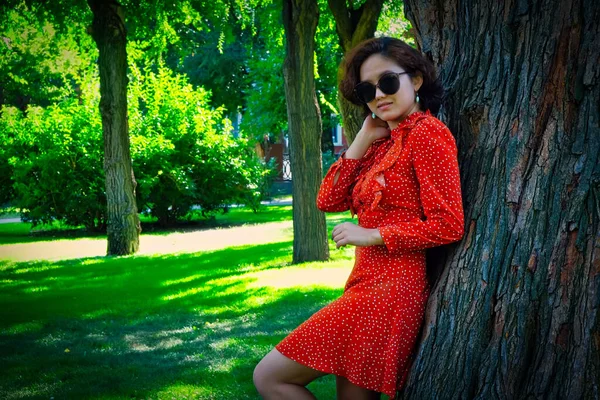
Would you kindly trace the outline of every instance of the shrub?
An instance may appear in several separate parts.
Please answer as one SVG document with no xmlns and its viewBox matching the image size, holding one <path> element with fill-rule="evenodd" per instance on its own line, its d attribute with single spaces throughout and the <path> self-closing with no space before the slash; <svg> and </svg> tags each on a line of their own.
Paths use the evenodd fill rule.
<svg viewBox="0 0 600 400">
<path fill-rule="evenodd" d="M 157 73 L 151 72 L 142 75 L 141 71 L 133 68 L 136 83 L 130 86 L 130 103 L 139 105 L 130 115 L 132 157 L 138 188 L 137 193 L 138 207 L 156 217 L 162 225 L 168 225 L 186 215 L 194 204 L 200 206 L 203 215 L 207 216 L 224 209 L 231 203 L 244 203 L 256 208 L 264 196 L 268 182 L 272 175 L 269 167 L 259 160 L 246 138 L 233 138 L 231 122 L 223 116 L 223 108 L 209 109 L 209 93 L 202 88 L 194 89 L 181 75 L 175 75 L 165 68 L 160 68 Z"/>
<path fill-rule="evenodd" d="M 136 195 L 138 210 L 157 217 L 161 224 L 168 225 L 185 216 L 194 205 L 199 205 L 203 215 L 208 216 L 226 208 L 231 203 L 245 203 L 257 209 L 274 172 L 256 156 L 247 138 L 232 138 L 230 121 L 223 117 L 223 109 L 210 109 L 208 91 L 195 89 L 183 78 L 163 68 L 142 74 L 134 65 L 132 72 L 134 76 L 129 86 L 129 118 L 131 151 L 134 174 L 137 182 Z M 90 230 L 104 230 L 106 225 L 106 204 L 101 120 L 97 95 L 87 96 L 81 101 L 73 99 L 45 108 L 30 106 L 26 114 L 15 108 L 5 107 L 0 115 L 0 140 L 5 144 L 0 152 L 0 170 L 10 174 L 12 183 L 0 182 L 0 201 L 11 200 L 13 206 L 21 208 L 21 218 L 35 225 L 59 220 L 71 226 L 83 225 Z M 91 84 L 86 93 L 93 92 Z"/>
<path fill-rule="evenodd" d="M 12 177 L 14 193 L 13 204 L 21 209 L 21 220 L 32 222 L 34 226 L 43 223 L 50 223 L 54 220 L 60 220 L 69 225 L 76 226 L 82 225 L 91 230 L 104 230 L 106 220 L 105 213 L 104 174 L 102 166 L 102 144 L 100 116 L 97 111 L 73 101 L 67 101 L 45 108 L 30 106 L 26 115 L 14 107 L 5 107 L 0 118 L 0 137 L 6 145 L 3 158 L 12 169 Z"/>
</svg>

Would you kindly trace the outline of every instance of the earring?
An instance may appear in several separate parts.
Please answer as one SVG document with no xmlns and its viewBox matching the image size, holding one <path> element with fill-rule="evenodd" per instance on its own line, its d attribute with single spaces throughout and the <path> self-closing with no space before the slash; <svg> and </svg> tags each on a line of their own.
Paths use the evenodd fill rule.
<svg viewBox="0 0 600 400">
<path fill-rule="evenodd" d="M 416 102 L 419 103 L 420 102 L 420 98 L 419 97 L 418 92 L 416 92 Z"/>
<path fill-rule="evenodd" d="M 372 119 L 376 119 L 377 116 L 376 115 L 373 111 L 371 117 L 372 115 Z"/>
</svg>

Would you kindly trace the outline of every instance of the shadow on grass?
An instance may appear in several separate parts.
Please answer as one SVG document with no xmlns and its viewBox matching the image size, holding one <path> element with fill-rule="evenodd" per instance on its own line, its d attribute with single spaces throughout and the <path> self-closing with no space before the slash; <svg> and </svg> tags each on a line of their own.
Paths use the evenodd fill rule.
<svg viewBox="0 0 600 400">
<path fill-rule="evenodd" d="M 257 362 L 290 331 L 323 306 L 341 295 L 342 288 L 314 287 L 296 287 L 280 289 L 256 285 L 254 272 L 283 268 L 306 268 L 309 274 L 310 264 L 290 267 L 291 241 L 203 253 L 156 257 L 91 258 L 59 262 L 15 263 L 0 262 L 0 397 L 4 399 L 31 398 L 142 398 L 259 399 L 252 383 L 252 372 Z M 310 384 L 318 398 L 335 398 L 335 377 L 328 376 Z"/>
</svg>

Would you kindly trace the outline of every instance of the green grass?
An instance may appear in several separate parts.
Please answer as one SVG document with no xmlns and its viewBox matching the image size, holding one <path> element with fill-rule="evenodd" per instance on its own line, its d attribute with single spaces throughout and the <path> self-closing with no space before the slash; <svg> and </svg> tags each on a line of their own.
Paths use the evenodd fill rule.
<svg viewBox="0 0 600 400">
<path fill-rule="evenodd" d="M 352 267 L 354 247 L 336 249 L 330 239 L 331 261 L 291 265 L 292 241 L 285 237 L 280 241 L 187 254 L 166 254 L 153 256 L 101 257 L 52 262 L 48 261 L 26 262 L 0 261 L 0 399 L 41 398 L 166 399 L 259 399 L 252 382 L 252 372 L 257 362 L 294 328 L 319 309 L 341 295 L 344 282 Z M 308 386 L 319 399 L 335 398 L 335 378 L 327 375 Z M 268 216 L 256 216 L 253 222 L 269 222 L 291 217 L 291 207 L 278 207 Z M 242 222 L 247 210 L 234 210 L 220 222 L 232 226 Z M 328 215 L 329 234 L 335 224 L 349 219 L 346 213 Z"/>
</svg>

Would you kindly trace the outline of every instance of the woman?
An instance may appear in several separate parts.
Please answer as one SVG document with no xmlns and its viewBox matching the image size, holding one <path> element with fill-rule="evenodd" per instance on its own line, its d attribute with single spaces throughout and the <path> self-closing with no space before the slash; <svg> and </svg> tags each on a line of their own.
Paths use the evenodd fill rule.
<svg viewBox="0 0 600 400">
<path fill-rule="evenodd" d="M 330 373 L 336 375 L 338 399 L 379 399 L 382 392 L 391 397 L 405 385 L 430 288 L 426 274 L 425 249 L 458 241 L 464 234 L 463 212 L 456 142 L 448 128 L 434 116 L 439 109 L 443 91 L 432 64 L 418 52 L 400 40 L 385 37 L 367 40 L 351 51 L 345 61 L 345 75 L 340 88 L 345 98 L 364 107 L 366 115 L 362 128 L 351 145 L 330 168 L 321 185 L 317 199 L 318 208 L 327 212 L 338 212 L 350 209 L 353 216 L 358 214 L 358 225 L 348 222 L 335 226 L 331 235 L 337 246 L 355 245 L 356 260 L 341 297 L 314 314 L 279 343 L 255 368 L 254 383 L 264 399 L 315 399 L 305 386 L 314 379 Z"/>
</svg>

